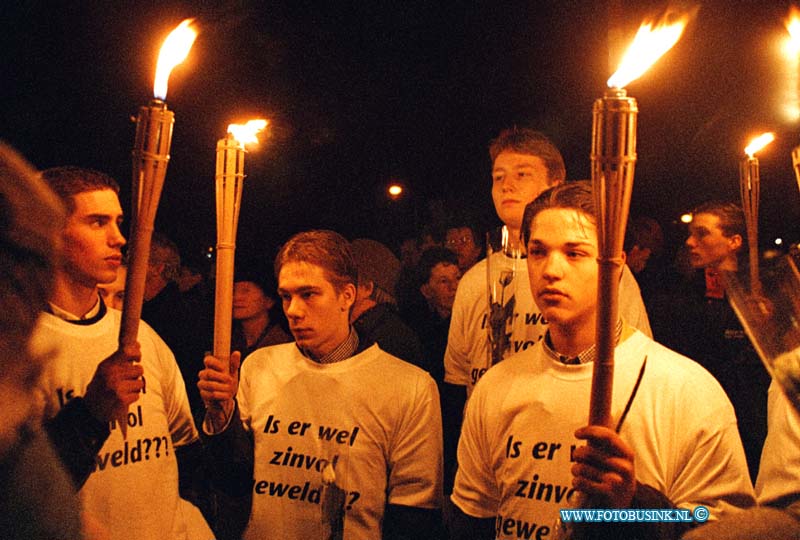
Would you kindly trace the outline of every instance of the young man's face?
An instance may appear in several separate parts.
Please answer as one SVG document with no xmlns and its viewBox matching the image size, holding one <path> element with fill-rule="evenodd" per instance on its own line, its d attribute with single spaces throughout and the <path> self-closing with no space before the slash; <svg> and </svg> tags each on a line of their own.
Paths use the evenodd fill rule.
<svg viewBox="0 0 800 540">
<path fill-rule="evenodd" d="M 98 284 L 98 291 L 107 306 L 115 309 L 122 310 L 124 299 L 127 271 L 127 267 L 121 265 L 117 272 L 116 278 L 113 282 L 106 284 Z"/>
<path fill-rule="evenodd" d="M 536 304 L 550 324 L 584 329 L 586 324 L 594 327 L 597 300 L 598 254 L 596 226 L 583 213 L 574 209 L 557 208 L 542 210 L 532 221 L 530 240 L 527 247 L 527 263 L 531 288 Z"/>
<path fill-rule="evenodd" d="M 298 346 L 310 352 L 314 357 L 319 358 L 331 352 L 346 339 L 349 333 L 349 311 L 354 301 L 356 292 L 354 284 L 346 284 L 339 292 L 327 278 L 324 269 L 317 265 L 304 262 L 287 262 L 281 267 L 278 278 L 278 291 L 289 326 Z"/>
<path fill-rule="evenodd" d="M 72 280 L 92 288 L 101 283 L 110 283 L 114 281 L 122 260 L 121 248 L 127 243 L 119 228 L 123 218 L 123 213 L 116 193 L 109 188 L 79 193 L 73 196 L 74 210 L 67 219 L 64 231 L 64 255 L 63 270 Z"/>
<path fill-rule="evenodd" d="M 738 234 L 727 238 L 720 227 L 720 218 L 714 214 L 706 213 L 701 213 L 694 216 L 689 228 L 689 236 L 686 241 L 686 245 L 689 249 L 690 264 L 696 269 L 709 267 L 718 268 L 733 264 L 724 269 L 735 269 L 736 253 L 741 246 L 742 239 Z"/>
<path fill-rule="evenodd" d="M 539 157 L 528 154 L 521 154 L 510 151 L 503 151 L 494 160 L 492 176 L 492 197 L 496 211 L 501 220 L 510 228 L 518 231 L 521 227 L 525 206 L 531 202 L 549 187 L 549 173 L 543 161 Z"/>
<path fill-rule="evenodd" d="M 233 296 L 233 318 L 237 320 L 248 319 L 261 315 L 265 315 L 272 307 L 274 302 L 256 283 L 249 281 L 238 281 L 234 283 Z"/>
<path fill-rule="evenodd" d="M 420 291 L 431 305 L 431 306 L 440 311 L 450 311 L 453 305 L 456 292 L 461 273 L 458 266 L 446 262 L 442 262 L 435 265 L 431 270 L 429 280 L 420 287 Z"/>
</svg>

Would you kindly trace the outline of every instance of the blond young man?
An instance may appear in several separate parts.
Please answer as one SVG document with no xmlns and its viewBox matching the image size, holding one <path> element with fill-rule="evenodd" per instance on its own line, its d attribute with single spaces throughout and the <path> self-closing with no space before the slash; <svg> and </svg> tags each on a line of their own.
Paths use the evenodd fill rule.
<svg viewBox="0 0 800 540">
<path fill-rule="evenodd" d="M 250 354 L 238 375 L 239 354 L 233 353 L 230 367 L 209 355 L 198 385 L 208 409 L 204 426 L 219 473 L 216 484 L 232 497 L 252 493 L 252 507 L 245 539 L 274 538 L 290 539 L 322 538 L 365 539 L 436 538 L 441 504 L 442 449 L 439 404 L 435 382 L 426 372 L 381 350 L 378 345 L 362 341 L 348 320 L 356 297 L 357 269 L 348 241 L 333 231 L 309 231 L 295 235 L 282 247 L 275 264 L 280 298 L 295 342 L 262 348 Z"/>
</svg>

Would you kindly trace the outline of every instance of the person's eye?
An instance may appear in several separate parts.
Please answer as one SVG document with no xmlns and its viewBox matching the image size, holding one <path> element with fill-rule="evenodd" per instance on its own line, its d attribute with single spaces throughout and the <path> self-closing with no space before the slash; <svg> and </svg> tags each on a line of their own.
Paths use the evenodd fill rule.
<svg viewBox="0 0 800 540">
<path fill-rule="evenodd" d="M 504 176 L 504 175 L 500 173 L 497 173 L 493 174 L 493 181 L 496 182 L 503 180 Z"/>
<path fill-rule="evenodd" d="M 528 249 L 528 256 L 531 257 L 541 257 L 545 255 L 545 251 L 543 248 L 537 247 L 533 247 Z"/>
</svg>

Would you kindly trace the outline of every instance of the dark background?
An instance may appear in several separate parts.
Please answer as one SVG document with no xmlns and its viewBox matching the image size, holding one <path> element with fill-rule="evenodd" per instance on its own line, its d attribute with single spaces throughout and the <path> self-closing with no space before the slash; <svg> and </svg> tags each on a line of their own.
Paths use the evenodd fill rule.
<svg viewBox="0 0 800 540">
<path fill-rule="evenodd" d="M 174 239 L 189 259 L 215 243 L 214 176 L 215 145 L 230 123 L 262 116 L 272 121 L 268 133 L 247 157 L 238 249 L 269 254 L 293 232 L 314 227 L 334 228 L 348 236 L 370 236 L 393 245 L 446 213 L 467 213 L 482 229 L 497 223 L 489 194 L 488 142 L 505 126 L 532 126 L 547 133 L 564 152 L 569 179 L 590 177 L 591 108 L 617 64 L 609 62 L 609 28 L 625 47 L 644 18 L 661 14 L 664 2 L 603 1 L 449 2 L 408 1 L 318 2 L 217 2 L 213 8 L 198 2 L 24 2 L 0 6 L 0 135 L 40 168 L 69 164 L 100 168 L 120 180 L 125 209 L 130 202 L 130 155 L 136 125 L 130 119 L 151 97 L 156 58 L 163 39 L 183 18 L 196 17 L 200 34 L 188 58 L 170 77 L 167 101 L 176 118 L 170 162 L 156 227 Z M 639 102 L 638 160 L 631 213 L 658 218 L 671 238 L 680 242 L 679 214 L 712 197 L 738 201 L 738 161 L 749 138 L 765 130 L 777 131 L 779 139 L 761 153 L 761 243 L 765 248 L 777 237 L 800 241 L 800 194 L 791 166 L 790 149 L 800 142 L 799 125 L 785 121 L 777 111 L 787 78 L 775 49 L 789 6 L 788 2 L 704 2 L 680 43 L 643 77 L 626 88 Z M 390 180 L 405 184 L 406 195 L 391 202 L 384 192 Z"/>
</svg>

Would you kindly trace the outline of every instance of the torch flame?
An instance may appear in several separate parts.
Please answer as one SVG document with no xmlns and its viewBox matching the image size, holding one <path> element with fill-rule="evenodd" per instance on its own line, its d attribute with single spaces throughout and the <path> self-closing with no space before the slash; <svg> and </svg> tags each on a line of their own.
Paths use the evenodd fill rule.
<svg viewBox="0 0 800 540">
<path fill-rule="evenodd" d="M 749 144 L 745 149 L 745 154 L 752 158 L 756 152 L 758 152 L 775 139 L 775 133 L 771 132 L 766 132 L 751 140 Z"/>
<path fill-rule="evenodd" d="M 245 125 L 234 124 L 230 124 L 227 131 L 232 134 L 237 141 L 243 146 L 250 143 L 257 144 L 258 142 L 257 134 L 267 126 L 267 120 L 261 119 L 257 119 L 255 120 L 249 120 Z"/>
<path fill-rule="evenodd" d="M 644 23 L 639 29 L 632 43 L 624 55 L 618 69 L 607 82 L 608 88 L 622 88 L 645 73 L 657 60 L 677 43 L 689 21 L 690 15 L 686 14 L 674 23 L 667 23 L 663 18 L 653 30 L 651 23 Z"/>
<path fill-rule="evenodd" d="M 170 74 L 173 68 L 185 60 L 197 36 L 197 31 L 190 27 L 194 19 L 186 19 L 177 26 L 169 35 L 165 40 L 161 48 L 157 64 L 154 86 L 154 96 L 159 99 L 165 100 L 167 92 L 168 80 Z"/>
</svg>

